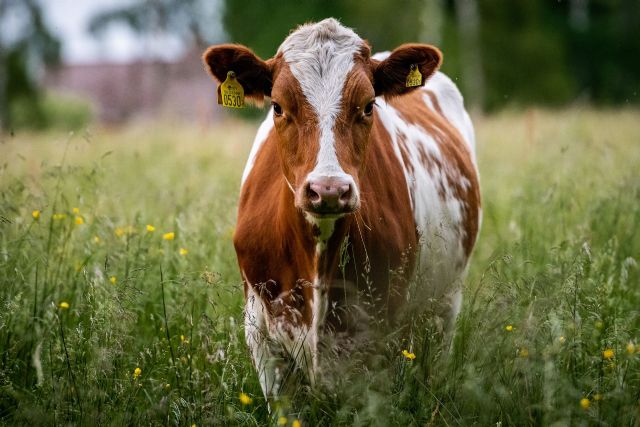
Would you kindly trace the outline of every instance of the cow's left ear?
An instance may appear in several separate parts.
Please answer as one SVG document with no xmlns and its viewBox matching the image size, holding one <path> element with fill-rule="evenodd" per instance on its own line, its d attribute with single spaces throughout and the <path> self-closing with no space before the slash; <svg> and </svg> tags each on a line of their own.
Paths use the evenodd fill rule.
<svg viewBox="0 0 640 427">
<path fill-rule="evenodd" d="M 234 71 L 238 82 L 242 85 L 245 97 L 249 98 L 258 103 L 262 101 L 264 96 L 270 96 L 272 85 L 272 72 L 271 61 L 264 61 L 256 55 L 248 48 L 242 45 L 230 44 L 224 44 L 210 47 L 203 53 L 203 61 L 210 74 L 220 83 L 224 82 L 227 76 L 227 71 Z"/>
<path fill-rule="evenodd" d="M 422 76 L 422 80 L 420 86 L 422 86 L 431 75 L 437 71 L 442 62 L 442 55 L 439 49 L 433 46 L 424 44 L 404 44 L 397 48 L 385 59 L 381 61 L 370 59 L 374 83 L 374 87 L 376 96 L 380 96 L 391 97 L 404 94 L 413 90 L 418 86 L 407 87 L 407 78 L 413 66 L 417 66 Z"/>
</svg>

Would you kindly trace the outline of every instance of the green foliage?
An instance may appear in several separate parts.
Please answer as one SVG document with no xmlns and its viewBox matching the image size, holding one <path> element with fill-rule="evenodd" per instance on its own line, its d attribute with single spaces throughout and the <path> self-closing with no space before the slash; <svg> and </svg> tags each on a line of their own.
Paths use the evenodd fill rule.
<svg viewBox="0 0 640 427">
<path fill-rule="evenodd" d="M 0 130 L 11 130 L 16 122 L 25 121 L 23 116 L 15 116 L 13 105 L 18 102 L 28 111 L 31 118 L 38 122 L 43 121 L 43 115 L 39 88 L 37 81 L 37 73 L 45 65 L 52 65 L 58 62 L 60 55 L 60 43 L 47 26 L 42 14 L 42 9 L 38 1 L 32 0 L 8 0 L 0 3 L 0 25 L 4 21 L 5 15 L 14 17 L 13 27 L 19 26 L 19 34 L 3 34 L 0 38 Z"/>
<path fill-rule="evenodd" d="M 17 136 L 0 144 L 0 156 L 8 162 L 1 167 L 0 189 L 0 420 L 6 424 L 48 424 L 259 425 L 276 424 L 269 416 L 243 339 L 242 292 L 231 242 L 240 175 L 255 127 L 230 121 L 207 132 L 164 125 L 59 138 L 56 134 Z M 638 111 L 572 111 L 504 113 L 476 121 L 482 177 L 484 222 L 472 264 L 452 352 L 447 355 L 438 343 L 437 322 L 416 310 L 404 313 L 410 326 L 329 360 L 328 381 L 312 391 L 302 386 L 292 394 L 288 423 L 298 416 L 305 425 L 557 425 L 587 424 L 636 425 L 640 417 L 640 299 L 638 259 L 640 255 L 640 183 L 635 172 L 640 166 Z M 241 391 L 253 398 L 246 406 L 239 401 Z M 415 361 L 402 356 L 404 348 L 416 354 Z M 176 233 L 172 241 L 162 238 L 167 231 Z M 586 398 L 590 408 L 583 409 L 579 401 Z"/>
<path fill-rule="evenodd" d="M 577 28 L 571 21 L 570 2 L 521 0 L 477 1 L 480 24 L 479 45 L 485 84 L 483 107 L 491 111 L 509 105 L 559 105 L 580 98 L 603 104 L 638 103 L 640 98 L 640 40 L 635 34 L 640 26 L 640 10 L 634 1 L 589 1 L 587 10 L 588 22 L 586 28 Z M 342 23 L 353 28 L 372 45 L 374 51 L 390 50 L 406 42 L 437 42 L 423 39 L 426 30 L 441 32 L 441 40 L 437 41 L 444 53 L 443 70 L 459 84 L 465 80 L 460 58 L 461 51 L 470 47 L 460 45 L 459 28 L 466 23 L 457 21 L 454 0 L 438 1 L 436 6 L 444 16 L 443 28 L 431 30 L 437 19 L 425 15 L 425 3 L 415 0 L 396 2 L 379 0 L 366 2 L 356 1 L 272 1 L 248 0 L 243 2 L 227 1 L 225 5 L 224 25 L 232 42 L 246 44 L 263 57 L 271 57 L 289 32 L 302 23 L 319 20 L 332 16 L 340 19 Z"/>
<path fill-rule="evenodd" d="M 53 94 L 48 94 L 40 98 L 37 108 L 34 108 L 33 103 L 25 98 L 20 98 L 14 101 L 10 108 L 10 113 L 13 118 L 12 127 L 13 130 L 31 129 L 56 129 L 72 131 L 77 131 L 82 129 L 90 123 L 92 116 L 90 105 L 86 102 L 79 99 L 68 96 Z"/>
</svg>

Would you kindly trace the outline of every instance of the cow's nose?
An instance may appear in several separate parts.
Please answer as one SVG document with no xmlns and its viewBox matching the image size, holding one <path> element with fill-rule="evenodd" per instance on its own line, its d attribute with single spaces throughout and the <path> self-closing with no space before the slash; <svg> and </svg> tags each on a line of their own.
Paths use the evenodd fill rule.
<svg viewBox="0 0 640 427">
<path fill-rule="evenodd" d="M 356 202 L 351 180 L 340 177 L 322 177 L 308 180 L 306 184 L 305 197 L 305 208 L 312 213 L 319 214 L 336 214 L 352 212 L 355 208 Z"/>
</svg>

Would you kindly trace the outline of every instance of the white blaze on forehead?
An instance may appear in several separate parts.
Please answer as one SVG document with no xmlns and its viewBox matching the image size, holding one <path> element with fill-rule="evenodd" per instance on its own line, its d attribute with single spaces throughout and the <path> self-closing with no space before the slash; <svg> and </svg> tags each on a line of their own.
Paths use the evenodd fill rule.
<svg viewBox="0 0 640 427">
<path fill-rule="evenodd" d="M 317 23 L 304 25 L 288 36 L 279 48 L 293 75 L 298 81 L 307 100 L 317 114 L 320 133 L 319 148 L 316 167 L 311 174 L 322 176 L 336 176 L 345 175 L 338 161 L 335 146 L 334 125 L 341 108 L 342 92 L 346 78 L 354 64 L 354 56 L 363 45 L 362 39 L 352 30 L 343 26 L 336 19 L 330 18 Z"/>
</svg>

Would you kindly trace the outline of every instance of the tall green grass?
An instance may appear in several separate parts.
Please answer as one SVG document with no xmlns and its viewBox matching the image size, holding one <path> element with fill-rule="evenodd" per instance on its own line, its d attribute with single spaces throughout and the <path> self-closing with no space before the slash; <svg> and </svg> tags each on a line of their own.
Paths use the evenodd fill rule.
<svg viewBox="0 0 640 427">
<path fill-rule="evenodd" d="M 233 121 L 205 130 L 162 124 L 72 134 L 20 134 L 1 137 L 0 192 L 0 420 L 8 424 L 269 425 L 279 421 L 269 416 L 243 338 L 242 293 L 231 242 L 240 176 L 256 126 Z M 637 261 L 640 256 L 640 114 L 636 111 L 573 111 L 510 113 L 476 119 L 484 210 L 482 232 L 472 261 L 452 351 L 443 355 L 432 320 L 418 312 L 406 313 L 411 326 L 401 334 L 390 332 L 374 344 L 340 356 L 330 385 L 295 391 L 286 424 L 298 419 L 305 425 L 545 425 L 587 424 L 634 425 L 640 422 L 640 285 Z M 416 360 L 406 359 L 401 350 L 414 352 Z M 240 402 L 242 392 L 252 401 Z"/>
</svg>

